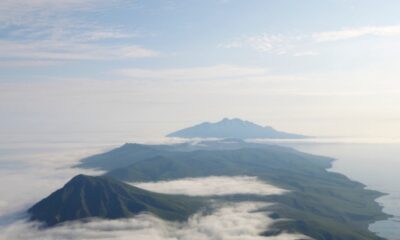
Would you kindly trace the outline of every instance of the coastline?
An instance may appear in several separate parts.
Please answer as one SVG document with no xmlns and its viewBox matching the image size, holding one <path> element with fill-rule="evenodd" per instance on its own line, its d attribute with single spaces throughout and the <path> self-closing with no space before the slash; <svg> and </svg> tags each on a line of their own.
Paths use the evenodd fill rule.
<svg viewBox="0 0 400 240">
<path fill-rule="evenodd" d="M 375 221 L 370 222 L 368 229 L 383 238 L 391 240 L 397 240 L 400 233 L 400 225 L 399 218 L 400 214 L 398 201 L 400 193 L 396 184 L 398 177 L 397 169 L 399 168 L 400 164 L 397 160 L 400 152 L 398 140 L 394 142 L 386 141 L 373 142 L 373 139 L 368 141 L 348 141 L 336 143 L 336 141 L 317 143 L 278 143 L 281 145 L 292 147 L 300 151 L 304 152 L 333 157 L 332 167 L 328 169 L 328 171 L 346 175 L 350 179 L 362 183 L 365 189 L 375 191 L 379 193 L 373 201 L 380 206 L 382 212 L 386 214 L 386 218 L 380 218 Z"/>
<path fill-rule="evenodd" d="M 352 180 L 344 174 L 330 171 L 335 160 L 334 158 L 310 154 L 303 151 L 289 151 L 279 148 L 283 155 L 272 161 L 282 167 L 271 169 L 268 164 L 262 170 L 250 167 L 246 171 L 262 180 L 291 191 L 291 193 L 280 196 L 264 198 L 278 204 L 270 208 L 282 219 L 293 219 L 289 221 L 280 221 L 275 225 L 280 231 L 297 232 L 316 238 L 322 235 L 330 236 L 330 239 L 384 239 L 369 230 L 369 225 L 377 221 L 387 219 L 391 216 L 383 212 L 383 207 L 378 204 L 376 199 L 385 195 L 385 193 L 367 189 L 365 184 Z M 255 156 L 259 156 L 261 160 L 264 153 L 245 148 L 233 151 L 249 152 Z M 107 158 L 113 159 L 121 148 L 116 148 L 112 154 L 108 153 Z M 231 172 L 225 174 L 240 174 L 243 169 L 239 169 Z M 290 159 L 297 155 L 303 159 L 301 162 Z M 129 145 L 125 145 L 124 152 L 129 151 Z M 132 145 L 136 152 L 139 145 Z M 275 147 L 269 146 L 269 151 Z M 91 158 L 92 163 L 97 158 Z M 151 181 L 163 180 L 158 178 Z M 191 177 L 190 173 L 184 176 Z M 102 158 L 101 154 L 96 156 Z"/>
</svg>

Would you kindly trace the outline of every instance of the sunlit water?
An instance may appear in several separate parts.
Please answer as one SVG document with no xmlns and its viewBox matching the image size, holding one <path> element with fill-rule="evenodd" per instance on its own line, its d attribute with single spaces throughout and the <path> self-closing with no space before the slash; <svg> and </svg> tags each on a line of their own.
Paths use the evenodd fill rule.
<svg viewBox="0 0 400 240">
<path fill-rule="evenodd" d="M 0 201 L 0 225 L 10 223 L 19 213 L 23 212 L 35 202 L 57 189 L 77 173 L 82 173 L 82 169 L 70 169 L 82 157 L 113 148 L 127 142 L 133 142 L 138 141 L 131 138 L 125 133 L 116 134 L 102 133 L 70 133 L 68 134 L 34 135 L 15 135 L 1 136 L 0 143 L 0 190 L 1 194 Z M 342 144 L 314 143 L 279 143 L 294 147 L 302 151 L 329 156 L 336 158 L 332 170 L 343 173 L 353 179 L 366 184 L 369 188 L 390 194 L 376 200 L 383 205 L 385 212 L 395 216 L 387 221 L 381 221 L 371 225 L 371 230 L 390 240 L 400 240 L 400 144 L 354 144 L 350 143 Z M 91 171 L 85 171 L 89 174 L 99 174 L 99 172 Z"/>
</svg>

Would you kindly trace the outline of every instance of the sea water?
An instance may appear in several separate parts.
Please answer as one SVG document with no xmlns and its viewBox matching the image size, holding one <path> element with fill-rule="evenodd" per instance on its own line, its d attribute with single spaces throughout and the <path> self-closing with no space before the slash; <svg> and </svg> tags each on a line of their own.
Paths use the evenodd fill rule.
<svg viewBox="0 0 400 240">
<path fill-rule="evenodd" d="M 388 194 L 375 200 L 384 207 L 382 211 L 394 216 L 387 220 L 375 222 L 369 226 L 370 230 L 376 233 L 380 236 L 390 240 L 400 240 L 400 143 L 370 143 L 366 144 L 356 143 L 313 143 L 297 143 L 289 145 L 301 151 L 321 155 L 332 157 L 336 159 L 330 171 L 338 172 L 344 174 L 353 180 L 358 181 L 366 185 L 368 189 L 373 189 Z"/>
</svg>

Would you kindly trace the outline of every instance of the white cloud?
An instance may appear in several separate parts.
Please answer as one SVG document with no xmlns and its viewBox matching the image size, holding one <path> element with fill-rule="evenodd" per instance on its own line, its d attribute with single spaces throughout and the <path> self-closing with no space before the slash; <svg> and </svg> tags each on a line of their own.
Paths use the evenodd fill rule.
<svg viewBox="0 0 400 240">
<path fill-rule="evenodd" d="M 281 35 L 259 34 L 261 35 L 248 36 L 240 37 L 226 43 L 220 45 L 220 47 L 230 49 L 241 48 L 248 47 L 254 50 L 261 52 L 280 54 L 284 54 L 287 52 L 288 44 L 287 37 Z"/>
<path fill-rule="evenodd" d="M 57 64 L 58 62 L 53 60 L 49 61 L 51 60 L 0 60 L 0 67 L 9 68 L 31 67 L 41 67 L 53 65 Z"/>
<path fill-rule="evenodd" d="M 60 139 L 49 140 L 50 143 L 42 144 L 37 139 L 33 140 L 34 144 L 27 142 L 28 137 L 19 140 L 15 139 L 15 135 L 11 136 L 7 135 L 7 139 L 1 139 L 0 160 L 0 190 L 2 193 L 0 201 L 0 222 L 7 220 L 8 216 L 17 212 L 24 211 L 38 201 L 66 183 L 70 179 L 77 174 L 83 172 L 87 174 L 100 174 L 103 172 L 97 171 L 76 169 L 71 167 L 82 157 L 99 151 L 99 146 L 94 147 L 89 144 L 64 141 L 61 148 L 56 142 Z"/>
<path fill-rule="evenodd" d="M 220 47 L 229 49 L 242 48 L 246 48 L 254 50 L 258 52 L 265 53 L 280 55 L 310 56 L 312 54 L 301 54 L 307 52 L 312 52 L 308 48 L 304 48 L 304 45 L 306 45 L 306 37 L 298 35 L 297 36 L 280 34 L 275 34 L 261 33 L 263 34 L 248 36 L 243 36 L 235 39 L 226 43 L 220 45 Z"/>
<path fill-rule="evenodd" d="M 246 194 L 269 195 L 282 194 L 287 191 L 259 180 L 255 177 L 243 176 L 230 177 L 224 176 L 211 176 L 213 177 L 195 178 L 187 178 L 169 181 L 150 182 L 140 183 L 132 183 L 132 185 L 151 191 L 170 194 L 182 194 L 194 196 L 222 195 L 237 194 Z"/>
<path fill-rule="evenodd" d="M 16 240 L 21 239 L 46 239 L 50 240 L 91 239 L 119 240 L 136 239 L 167 240 L 269 240 L 285 240 L 308 239 L 308 238 L 298 234 L 292 234 L 284 233 L 275 237 L 268 237 L 258 236 L 265 230 L 275 221 L 267 217 L 267 213 L 255 210 L 266 206 L 265 204 L 253 202 L 243 202 L 241 203 L 229 203 L 222 205 L 210 214 L 198 213 L 194 215 L 186 222 L 181 223 L 164 221 L 148 214 L 140 214 L 133 218 L 120 220 L 93 220 L 87 223 L 71 222 L 62 226 L 43 230 L 39 230 L 36 223 L 28 223 L 21 221 L 15 223 L 11 225 L 0 227 L 1 233 L 0 240 L 12 239 Z"/>
<path fill-rule="evenodd" d="M 222 79 L 230 79 L 264 75 L 267 71 L 263 68 L 253 67 L 245 67 L 229 65 L 214 65 L 216 66 L 202 67 L 185 68 L 169 69 L 141 69 L 137 68 L 127 69 L 120 69 L 115 71 L 115 73 L 129 78 L 136 79 L 144 79 L 167 80 L 199 80 Z"/>
<path fill-rule="evenodd" d="M 132 39 L 139 36 L 139 34 L 119 27 L 102 25 L 79 18 L 79 15 L 71 14 L 80 11 L 97 11 L 110 6 L 114 3 L 121 3 L 121 7 L 125 5 L 124 0 L 105 1 L 101 0 L 85 0 L 81 1 L 73 0 L 62 0 L 58 1 L 42 0 L 18 0 L 14 1 L 6 0 L 0 2 L 0 30 L 3 34 L 2 40 L 0 40 L 0 59 L 3 59 L 1 66 L 5 67 L 38 66 L 46 66 L 55 62 L 59 63 L 63 61 L 84 60 L 106 60 L 157 57 L 160 53 L 135 44 L 131 42 L 122 44 L 113 42 L 113 44 L 101 42 L 101 40 L 118 39 Z M 32 60 L 39 61 L 41 64 L 33 64 Z"/>
<path fill-rule="evenodd" d="M 84 39 L 86 39 L 88 41 L 92 41 L 104 39 L 118 39 L 133 38 L 138 36 L 138 34 L 131 34 L 125 33 L 122 31 L 112 30 L 108 30 L 100 29 L 96 31 L 93 31 L 82 34 L 81 38 Z"/>
<path fill-rule="evenodd" d="M 10 58 L 21 59 L 23 62 L 27 60 L 43 60 L 40 62 L 44 63 L 48 60 L 62 61 L 69 60 L 105 60 L 110 59 L 133 58 L 156 57 L 158 53 L 139 46 L 125 46 L 121 45 L 113 46 L 105 46 L 93 44 L 72 42 L 66 42 L 52 41 L 38 41 L 26 43 L 9 41 L 0 41 L 0 58 Z M 15 59 L 12 62 L 18 63 Z"/>
<path fill-rule="evenodd" d="M 92 11 L 99 8 L 100 6 L 104 6 L 108 1 L 100 0 L 56 0 L 58 1 L 50 0 L 2 0 L 0 3 L 0 21 L 3 27 L 9 25 L 23 25 L 28 23 L 32 24 L 36 24 L 43 23 L 40 19 L 46 18 L 50 16 L 55 16 L 66 11 Z M 110 2 L 115 2 L 114 0 Z"/>
<path fill-rule="evenodd" d="M 286 52 L 282 49 L 277 51 L 278 48 L 280 44 L 284 41 L 283 37 L 276 35 L 270 35 L 262 34 L 264 35 L 248 37 L 247 40 L 248 44 L 253 48 L 258 51 L 263 52 L 271 52 L 273 51 L 279 53 L 279 52 L 284 53 Z"/>
<path fill-rule="evenodd" d="M 334 31 L 319 32 L 312 34 L 312 38 L 317 42 L 327 42 L 331 41 L 346 40 L 366 36 L 372 36 L 387 37 L 400 36 L 400 26 L 394 25 L 396 26 L 373 26 L 367 27 L 351 28 Z"/>
<path fill-rule="evenodd" d="M 73 8 L 87 6 L 95 4 L 97 2 L 101 2 L 103 1 L 91 0 L 60 0 L 56 1 L 50 0 L 2 0 L 0 4 L 0 9 L 3 10 L 8 10 L 8 11 L 20 9 L 20 10 L 35 9 L 51 8 L 62 9 L 69 8 Z"/>
<path fill-rule="evenodd" d="M 349 40 L 365 36 L 390 37 L 400 36 L 400 25 L 395 25 L 391 26 L 370 26 L 329 31 L 325 31 L 309 33 L 295 34 L 276 34 L 262 33 L 257 35 L 245 36 L 239 37 L 225 43 L 219 45 L 219 47 L 230 49 L 243 48 L 248 48 L 259 52 L 272 54 L 283 55 L 281 54 L 296 56 L 294 57 L 307 56 L 315 56 L 319 54 L 318 49 L 320 43 L 327 42 L 332 42 L 342 40 Z"/>
</svg>

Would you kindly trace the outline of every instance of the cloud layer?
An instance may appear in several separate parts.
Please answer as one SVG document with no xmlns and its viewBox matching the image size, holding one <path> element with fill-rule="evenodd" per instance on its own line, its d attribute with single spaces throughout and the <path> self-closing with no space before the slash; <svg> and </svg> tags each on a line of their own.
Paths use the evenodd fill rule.
<svg viewBox="0 0 400 240">
<path fill-rule="evenodd" d="M 163 240 L 252 240 L 273 239 L 286 240 L 305 239 L 304 236 L 293 234 L 282 234 L 276 237 L 265 237 L 259 236 L 273 221 L 267 217 L 264 212 L 257 212 L 256 210 L 266 205 L 264 204 L 249 202 L 234 204 L 226 204 L 211 214 L 207 215 L 200 213 L 196 214 L 190 218 L 188 222 L 182 223 L 164 221 L 147 214 L 140 214 L 134 218 L 122 220 L 93 220 L 85 224 L 74 222 L 58 227 L 45 230 L 38 230 L 37 225 L 33 223 L 18 222 L 6 228 L 1 229 L 4 233 L 0 239 L 29 239 L 33 240 L 50 239 L 64 240 L 75 239 L 98 239 L 111 240 L 140 239 Z"/>
<path fill-rule="evenodd" d="M 0 226 L 3 221 L 7 222 L 10 216 L 24 211 L 36 202 L 45 197 L 55 190 L 61 187 L 71 178 L 77 174 L 83 172 L 87 174 L 100 174 L 101 172 L 71 168 L 76 162 L 80 158 L 94 152 L 98 152 L 100 148 L 87 145 L 80 143 L 78 144 L 63 142 L 60 147 L 58 144 L 39 144 L 35 145 L 18 143 L 11 144 L 13 138 L 9 138 L 9 143 L 1 143 L 0 152 L 0 189 L 1 193 L 0 202 Z"/>
<path fill-rule="evenodd" d="M 227 195 L 234 194 L 246 194 L 269 195 L 282 194 L 286 192 L 286 190 L 268 184 L 259 180 L 255 177 L 243 176 L 232 177 L 220 176 L 211 176 L 213 177 L 197 178 L 188 178 L 169 181 L 150 182 L 142 183 L 133 183 L 134 186 L 156 192 L 171 194 L 181 194 L 193 196 Z"/>
</svg>

